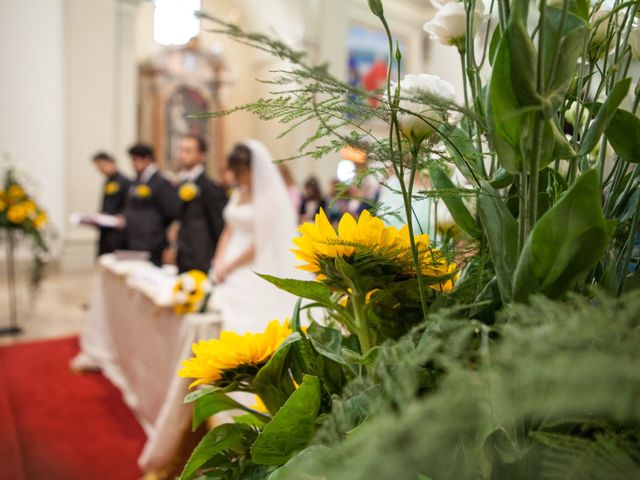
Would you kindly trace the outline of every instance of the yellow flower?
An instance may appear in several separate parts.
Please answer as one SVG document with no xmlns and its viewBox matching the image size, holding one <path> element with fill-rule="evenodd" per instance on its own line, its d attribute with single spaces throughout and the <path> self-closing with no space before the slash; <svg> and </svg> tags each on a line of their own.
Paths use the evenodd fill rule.
<svg viewBox="0 0 640 480">
<path fill-rule="evenodd" d="M 13 184 L 8 188 L 7 193 L 7 195 L 10 201 L 17 201 L 22 199 L 25 195 L 24 189 L 19 185 L 17 184 Z"/>
<path fill-rule="evenodd" d="M 31 200 L 25 200 L 18 205 L 21 205 L 25 210 L 26 214 L 28 218 L 33 219 L 34 219 L 37 214 L 37 207 L 35 203 Z"/>
<path fill-rule="evenodd" d="M 299 248 L 293 251 L 297 258 L 306 262 L 298 268 L 318 274 L 318 281 L 326 278 L 321 270 L 321 259 L 339 257 L 348 258 L 357 253 L 368 253 L 399 266 L 404 274 L 415 275 L 412 258 L 409 230 L 405 224 L 399 231 L 395 226 L 387 227 L 381 219 L 373 216 L 365 209 L 357 220 L 349 213 L 344 214 L 339 223 L 337 233 L 322 210 L 314 218 L 316 223 L 306 223 L 299 227 L 300 236 L 292 241 Z M 455 264 L 449 263 L 438 249 L 430 248 L 430 240 L 427 234 L 414 235 L 414 238 L 421 265 L 421 271 L 424 275 L 437 276 L 455 272 Z M 440 284 L 430 286 L 437 290 L 444 290 Z"/>
<path fill-rule="evenodd" d="M 0 194 L 0 212 L 4 212 L 4 209 L 5 211 L 7 204 L 6 206 L 6 201 L 4 200 L 3 195 Z"/>
<path fill-rule="evenodd" d="M 207 294 L 210 292 L 210 286 L 207 275 L 203 272 L 198 270 L 191 270 L 188 272 L 184 273 L 179 276 L 173 289 L 174 309 L 177 314 L 193 313 L 200 310 Z"/>
<path fill-rule="evenodd" d="M 263 413 L 268 414 L 270 413 L 267 408 L 266 406 L 260 397 L 260 396 L 256 395 L 255 398 L 255 403 L 248 408 L 250 408 L 254 410 Z"/>
<path fill-rule="evenodd" d="M 135 189 L 135 196 L 139 198 L 148 198 L 151 194 L 152 192 L 149 186 L 145 184 L 139 184 Z"/>
<path fill-rule="evenodd" d="M 27 218 L 28 212 L 22 204 L 10 206 L 7 212 L 7 219 L 12 223 L 17 225 L 23 223 Z"/>
<path fill-rule="evenodd" d="M 104 189 L 104 193 L 109 196 L 112 195 L 116 194 L 120 189 L 120 185 L 115 181 L 110 181 L 105 185 Z"/>
<path fill-rule="evenodd" d="M 34 227 L 38 230 L 40 230 L 46 225 L 48 218 L 46 213 L 40 210 L 33 221 L 33 223 Z"/>
<path fill-rule="evenodd" d="M 268 360 L 288 336 L 292 333 L 287 319 L 282 325 L 275 320 L 270 322 L 263 333 L 246 333 L 242 335 L 228 331 L 222 332 L 219 339 L 214 339 L 193 344 L 192 348 L 195 356 L 182 362 L 183 367 L 179 372 L 179 376 L 183 378 L 196 378 L 189 388 L 202 384 L 212 383 L 221 379 L 225 371 L 233 370 L 245 366 L 259 367 L 268 361 Z"/>
<path fill-rule="evenodd" d="M 198 195 L 199 191 L 198 186 L 193 183 L 184 183 L 179 189 L 178 194 L 182 201 L 187 202 L 191 201 Z"/>
</svg>

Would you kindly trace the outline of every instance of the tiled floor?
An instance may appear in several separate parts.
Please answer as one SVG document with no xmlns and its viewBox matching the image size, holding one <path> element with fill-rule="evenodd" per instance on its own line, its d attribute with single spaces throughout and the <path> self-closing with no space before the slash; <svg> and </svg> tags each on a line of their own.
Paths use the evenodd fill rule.
<svg viewBox="0 0 640 480">
<path fill-rule="evenodd" d="M 81 329 L 92 290 L 94 276 L 94 272 L 76 273 L 60 273 L 54 272 L 47 274 L 34 301 L 32 301 L 27 284 L 27 275 L 21 274 L 19 280 L 19 323 L 23 328 L 23 333 L 15 336 L 0 335 L 0 345 L 4 345 L 31 340 L 55 338 L 77 334 Z M 7 326 L 9 320 L 8 307 L 8 290 L 5 278 L 0 278 L 0 328 Z"/>
</svg>

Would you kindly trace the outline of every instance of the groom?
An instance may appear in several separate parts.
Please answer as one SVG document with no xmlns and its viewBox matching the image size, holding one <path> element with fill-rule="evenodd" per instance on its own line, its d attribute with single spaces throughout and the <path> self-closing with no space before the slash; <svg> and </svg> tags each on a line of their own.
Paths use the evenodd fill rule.
<svg viewBox="0 0 640 480">
<path fill-rule="evenodd" d="M 144 144 L 136 144 L 128 150 L 137 177 L 130 189 L 124 211 L 126 243 L 129 250 L 133 250 L 149 252 L 151 262 L 158 266 L 162 264 L 163 253 L 168 244 L 167 237 L 167 229 L 179 214 L 180 204 L 178 197 L 174 188 L 159 170 L 156 164 L 152 148 Z"/>
<path fill-rule="evenodd" d="M 182 203 L 179 219 L 180 227 L 177 243 L 177 265 L 180 273 L 194 269 L 208 272 L 219 238 L 224 226 L 222 212 L 227 200 L 225 190 L 214 183 L 205 173 L 204 161 L 207 150 L 207 144 L 203 137 L 193 134 L 189 134 L 182 137 L 179 145 L 178 158 L 181 169 L 179 176 L 180 182 L 178 193 Z"/>
</svg>

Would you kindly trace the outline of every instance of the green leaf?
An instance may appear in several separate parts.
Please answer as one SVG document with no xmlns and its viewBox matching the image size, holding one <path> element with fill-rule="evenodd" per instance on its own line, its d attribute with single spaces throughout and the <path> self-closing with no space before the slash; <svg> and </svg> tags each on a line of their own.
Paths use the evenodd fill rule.
<svg viewBox="0 0 640 480">
<path fill-rule="evenodd" d="M 605 134 L 609 142 L 617 154 L 627 162 L 636 163 L 640 163 L 640 118 L 627 110 L 617 109 L 605 131 Z"/>
<path fill-rule="evenodd" d="M 497 154 L 499 162 L 506 171 L 513 174 L 517 174 L 521 171 L 523 162 L 520 144 L 520 140 L 523 129 L 523 112 L 512 83 L 510 68 L 510 50 L 508 40 L 503 37 L 498 48 L 488 91 L 488 104 L 487 126 L 491 144 Z"/>
<path fill-rule="evenodd" d="M 510 76 L 518 103 L 522 106 L 542 106 L 542 99 L 537 91 L 536 81 L 537 75 L 537 53 L 527 28 L 527 21 L 529 0 L 512 0 L 512 10 L 506 30 L 505 35 L 509 50 L 512 54 L 508 56 Z"/>
<path fill-rule="evenodd" d="M 580 176 L 574 184 L 537 222 L 526 243 L 519 259 L 515 274 L 513 296 L 516 301 L 526 301 L 529 295 L 541 293 L 552 298 L 558 298 L 574 287 L 579 277 L 595 266 L 604 253 L 613 230 L 613 223 L 605 220 L 602 210 L 598 177 L 596 170 L 590 170 Z"/>
<path fill-rule="evenodd" d="M 317 377 L 306 375 L 301 385 L 289 398 L 278 412 L 262 431 L 251 448 L 251 455 L 256 463 L 266 465 L 281 465 L 288 461 L 295 453 L 307 447 L 315 432 L 316 426 L 316 419 L 319 411 L 321 394 L 320 389 L 320 383 Z"/>
<path fill-rule="evenodd" d="M 234 400 L 224 393 L 218 392 L 214 392 L 198 398 L 194 403 L 193 416 L 193 429 L 194 431 L 205 421 L 211 416 L 223 411 L 232 410 L 242 410 L 251 414 L 264 421 L 268 421 L 268 417 L 257 412 L 245 406 Z"/>
<path fill-rule="evenodd" d="M 322 355 L 338 363 L 343 364 L 347 363 L 342 354 L 342 333 L 336 329 L 322 326 L 315 322 L 312 322 L 306 333 L 314 348 Z"/>
<path fill-rule="evenodd" d="M 446 133 L 443 137 L 445 146 L 453 162 L 465 178 L 470 183 L 476 185 L 480 179 L 484 178 L 484 169 L 482 163 L 482 155 L 475 149 L 467 132 L 459 127 L 455 127 Z"/>
<path fill-rule="evenodd" d="M 505 305 L 512 300 L 512 281 L 517 262 L 517 249 L 518 227 L 517 222 L 497 192 L 489 185 L 484 183 L 478 198 L 478 211 L 488 242 L 491 255 L 496 272 L 496 276 L 502 301 Z"/>
<path fill-rule="evenodd" d="M 326 306 L 330 306 L 331 304 L 329 288 L 320 282 L 291 279 L 284 279 L 265 274 L 257 274 L 262 278 L 279 288 L 296 296 L 313 300 Z"/>
<path fill-rule="evenodd" d="M 477 226 L 475 220 L 460 197 L 454 194 L 449 194 L 443 193 L 441 197 L 448 209 L 457 225 L 472 238 L 480 238 L 480 231 Z M 431 164 L 428 169 L 430 178 L 436 189 L 439 190 L 454 192 L 457 188 L 443 168 L 436 164 Z"/>
<path fill-rule="evenodd" d="M 298 340 L 302 337 L 296 332 L 289 337 L 279 348 L 273 355 L 265 365 L 261 368 L 253 379 L 252 386 L 263 401 L 269 412 L 273 413 L 277 412 L 294 390 L 293 383 L 290 377 L 288 369 L 290 361 L 289 356 L 291 346 L 293 342 Z"/>
<path fill-rule="evenodd" d="M 616 114 L 619 106 L 626 96 L 630 88 L 631 78 L 625 78 L 615 84 L 602 106 L 595 106 L 597 113 L 595 118 L 581 143 L 578 153 L 580 156 L 588 154 L 597 144 L 605 130 L 606 130 Z"/>
<path fill-rule="evenodd" d="M 571 10 L 564 15 L 564 21 L 562 10 L 551 7 L 546 9 L 545 41 L 544 71 L 545 79 L 545 88 L 546 94 L 544 119 L 551 119 L 563 104 L 572 79 L 576 69 L 576 63 L 581 55 L 585 36 L 587 32 L 587 24 L 585 20 L 571 13 Z M 585 7 L 581 5 L 577 10 L 581 10 Z"/>
<path fill-rule="evenodd" d="M 190 480 L 197 472 L 209 459 L 222 452 L 230 450 L 239 450 L 243 449 L 244 437 L 243 429 L 248 427 L 235 424 L 223 424 L 208 432 L 193 451 L 180 477 L 183 480 Z"/>
</svg>

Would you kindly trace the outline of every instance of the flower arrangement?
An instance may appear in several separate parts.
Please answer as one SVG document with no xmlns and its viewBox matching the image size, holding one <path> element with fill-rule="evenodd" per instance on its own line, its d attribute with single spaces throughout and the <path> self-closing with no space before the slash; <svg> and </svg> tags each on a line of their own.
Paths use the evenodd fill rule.
<svg viewBox="0 0 640 480">
<path fill-rule="evenodd" d="M 16 282 L 14 262 L 14 253 L 17 246 L 25 240 L 31 242 L 34 262 L 31 277 L 31 286 L 32 294 L 35 295 L 43 274 L 44 257 L 48 250 L 48 234 L 51 234 L 47 213 L 27 191 L 23 182 L 21 182 L 13 169 L 7 167 L 0 184 L 0 229 L 4 234 L 0 239 L 7 243 L 7 264 L 8 286 L 11 299 L 9 307 L 9 314 L 11 326 L 7 331 L 13 333 L 19 333 L 17 305 L 15 301 L 16 289 Z"/>
<path fill-rule="evenodd" d="M 263 117 L 297 125 L 304 119 L 318 122 L 317 130 L 299 156 L 317 158 L 346 146 L 363 150 L 376 170 L 392 171 L 399 181 L 406 224 L 401 230 L 384 226 L 383 219 L 365 211 L 358 219 L 345 215 L 335 230 L 321 211 L 294 241 L 301 268 L 316 275 L 313 282 L 261 276 L 302 299 L 291 317 L 291 333 L 257 371 L 236 369 L 231 377 L 194 376 L 209 384 L 186 397 L 194 406 L 194 425 L 220 410 L 242 408 L 249 417 L 210 430 L 181 477 L 258 478 L 277 480 L 308 477 L 334 479 L 399 478 L 583 478 L 636 477 L 639 470 L 638 425 L 639 380 L 637 375 L 639 275 L 633 249 L 640 225 L 640 117 L 640 81 L 631 63 L 638 59 L 638 1 L 539 0 L 536 14 L 529 0 L 497 0 L 486 6 L 478 0 L 432 0 L 437 14 L 423 26 L 431 36 L 459 54 L 464 102 L 455 102 L 453 89 L 439 78 L 427 74 L 407 75 L 395 84 L 389 75 L 384 91 L 365 92 L 331 76 L 325 68 L 307 64 L 304 54 L 264 35 L 249 33 L 213 18 L 229 36 L 267 51 L 296 65 L 275 81 L 293 88 L 242 108 Z M 415 200 L 429 197 L 445 203 L 460 238 L 430 238 L 416 231 L 412 207 Z M 403 58 L 386 19 L 382 0 L 367 0 L 389 37 L 389 59 Z M 238 389 L 258 394 L 268 413 L 234 403 L 225 394 Z M 366 123 L 372 117 L 388 124 L 388 138 L 377 138 Z M 428 174 L 431 188 L 416 192 L 417 174 Z M 466 187 L 455 185 L 447 172 L 454 167 L 465 179 Z M 371 102 L 343 102 L 353 96 L 376 100 Z M 300 326 L 304 312 L 311 321 L 306 332 Z"/>
<path fill-rule="evenodd" d="M 196 198 L 199 193 L 199 189 L 197 185 L 191 182 L 187 182 L 180 186 L 178 192 L 180 199 L 184 202 L 189 202 Z"/>
<path fill-rule="evenodd" d="M 174 309 L 177 314 L 200 313 L 205 311 L 211 291 L 211 284 L 206 274 L 198 270 L 191 270 L 180 275 L 177 280 L 173 288 Z"/>
</svg>

